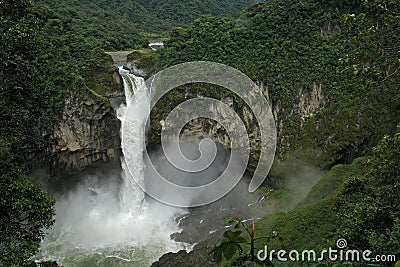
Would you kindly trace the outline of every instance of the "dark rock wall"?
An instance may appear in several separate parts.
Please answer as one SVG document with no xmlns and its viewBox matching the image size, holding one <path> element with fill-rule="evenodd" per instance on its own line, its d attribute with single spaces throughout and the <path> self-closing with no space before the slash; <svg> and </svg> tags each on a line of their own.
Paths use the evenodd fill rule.
<svg viewBox="0 0 400 267">
<path fill-rule="evenodd" d="M 122 78 L 118 75 L 118 69 L 114 67 L 110 56 L 104 54 L 109 60 L 105 60 L 106 68 L 93 68 L 97 75 L 107 78 L 107 90 L 98 91 L 90 85 L 93 81 L 79 88 L 68 88 L 65 94 L 63 110 L 59 120 L 51 130 L 46 133 L 48 144 L 45 150 L 35 154 L 33 161 L 31 175 L 33 179 L 39 181 L 51 191 L 59 192 L 64 190 L 69 184 L 78 183 L 84 171 L 88 172 L 105 167 L 114 171 L 120 171 L 121 142 L 120 137 L 120 129 L 121 125 L 115 109 L 118 105 L 124 102 L 124 94 Z M 97 85 L 104 87 L 100 80 Z M 104 69 L 110 70 L 105 73 Z"/>
</svg>

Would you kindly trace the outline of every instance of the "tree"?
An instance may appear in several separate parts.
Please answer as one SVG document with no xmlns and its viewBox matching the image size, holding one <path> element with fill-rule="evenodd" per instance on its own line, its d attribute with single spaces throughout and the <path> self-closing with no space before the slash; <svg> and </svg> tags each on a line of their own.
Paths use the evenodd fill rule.
<svg viewBox="0 0 400 267">
<path fill-rule="evenodd" d="M 381 82 L 397 77 L 399 80 L 400 68 L 400 52 L 399 48 L 400 36 L 400 5 L 398 1 L 394 0 L 375 0 L 371 1 L 361 1 L 359 13 L 343 14 L 343 20 L 354 34 L 353 41 L 355 45 L 354 49 L 345 53 L 341 61 L 347 70 L 370 80 L 377 82 Z"/>
<path fill-rule="evenodd" d="M 38 33 L 40 20 L 32 13 L 30 0 L 6 0 L 0 2 L 0 107 L 0 237 L 0 266 L 24 266 L 29 264 L 29 259 L 39 248 L 44 229 L 49 228 L 53 223 L 54 209 L 53 211 L 54 200 L 48 196 L 39 185 L 32 183 L 26 175 L 26 160 L 31 152 L 42 147 L 43 141 L 42 132 L 44 127 L 49 125 L 49 116 L 57 105 L 51 102 L 61 98 L 55 86 L 43 73 L 45 65 L 40 62 L 44 60 L 42 42 Z"/>
<path fill-rule="evenodd" d="M 339 232 L 354 247 L 358 249 L 372 249 L 374 253 L 383 254 L 395 254 L 400 255 L 400 204 L 399 200 L 400 192 L 400 171 L 399 167 L 400 157 L 400 126 L 398 126 L 397 131 L 394 135 L 384 137 L 379 145 L 374 149 L 372 158 L 369 160 L 366 167 L 369 171 L 365 179 L 354 178 L 349 180 L 341 192 L 336 203 L 341 225 Z"/>
<path fill-rule="evenodd" d="M 399 201 L 400 189 L 400 172 L 398 166 L 400 159 L 400 128 L 398 125 L 396 130 L 390 131 L 393 135 L 386 135 L 382 140 L 373 150 L 373 154 L 367 165 L 368 174 L 364 179 L 354 178 L 349 180 L 338 197 L 337 206 L 338 214 L 341 221 L 340 234 L 347 239 L 352 246 L 358 249 L 371 249 L 374 253 L 385 254 L 395 254 L 400 255 L 400 205 Z M 398 90 L 398 85 L 400 77 L 400 52 L 399 48 L 400 24 L 400 5 L 398 1 L 390 0 L 375 0 L 373 1 L 363 1 L 358 12 L 343 15 L 343 21 L 349 26 L 348 30 L 353 34 L 353 47 L 340 60 L 345 69 L 359 77 L 360 84 L 367 81 L 369 90 L 368 94 L 373 91 L 378 92 L 380 99 L 386 99 L 386 106 L 388 110 L 398 110 L 400 101 Z M 398 113 L 394 112 L 391 116 L 398 119 Z"/>
<path fill-rule="evenodd" d="M 30 1 L 13 1 L 8 0 L 0 2 L 0 42 L 1 46 L 0 51 L 0 106 L 2 107 L 0 111 L 0 137 L 12 146 L 15 159 L 22 162 L 29 152 L 40 147 L 41 140 L 42 122 L 46 120 L 48 107 L 47 98 L 51 94 L 54 87 L 47 87 L 43 79 L 41 79 L 39 74 L 41 65 L 38 62 L 43 51 L 41 49 L 41 42 L 37 33 L 39 28 L 39 20 L 32 13 L 30 7 Z"/>
<path fill-rule="evenodd" d="M 29 265 L 29 260 L 39 248 L 41 239 L 44 235 L 44 229 L 48 229 L 54 222 L 53 217 L 55 213 L 53 207 L 54 203 L 54 199 L 49 197 L 41 188 L 39 185 L 32 183 L 17 164 L 13 163 L 13 159 L 9 151 L 4 142 L 0 140 L 0 190 L 1 194 L 0 201 L 0 266 L 24 266 Z"/>
</svg>

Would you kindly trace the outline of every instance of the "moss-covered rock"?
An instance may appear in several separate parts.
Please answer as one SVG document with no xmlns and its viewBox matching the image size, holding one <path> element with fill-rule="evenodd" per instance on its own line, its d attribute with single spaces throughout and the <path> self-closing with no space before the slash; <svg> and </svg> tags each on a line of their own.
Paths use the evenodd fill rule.
<svg viewBox="0 0 400 267">
<path fill-rule="evenodd" d="M 113 96 L 121 94 L 123 90 L 123 84 L 121 78 L 118 73 L 118 69 L 114 66 L 113 61 L 111 56 L 107 54 L 101 49 L 95 49 L 90 53 L 90 57 L 84 68 L 83 72 L 85 84 L 86 87 L 97 96 Z"/>
<path fill-rule="evenodd" d="M 127 66 L 134 72 L 139 75 L 147 78 L 159 70 L 160 70 L 160 53 L 151 49 L 143 49 L 139 50 L 135 50 L 131 53 L 127 55 Z"/>
<path fill-rule="evenodd" d="M 44 156 L 40 152 L 35 159 L 40 165 L 47 164 L 51 176 L 59 174 L 78 172 L 98 162 L 103 162 L 111 160 L 118 160 L 120 153 L 120 122 L 117 117 L 116 112 L 111 106 L 109 97 L 122 96 L 123 92 L 122 82 L 117 69 L 114 65 L 111 57 L 99 49 L 95 49 L 90 53 L 90 58 L 83 68 L 82 73 L 85 76 L 78 83 L 69 85 L 65 92 L 63 109 L 60 118 L 51 130 L 46 134 L 48 142 Z"/>
</svg>

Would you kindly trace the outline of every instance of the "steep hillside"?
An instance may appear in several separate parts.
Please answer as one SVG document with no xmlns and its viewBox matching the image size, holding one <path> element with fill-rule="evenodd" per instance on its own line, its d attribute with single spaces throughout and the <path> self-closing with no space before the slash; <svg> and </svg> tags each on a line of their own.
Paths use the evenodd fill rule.
<svg viewBox="0 0 400 267">
<path fill-rule="evenodd" d="M 318 252 L 329 246 L 335 248 L 338 238 L 346 238 L 349 249 L 365 250 L 370 249 L 375 254 L 397 255 L 391 263 L 371 262 L 377 266 L 393 266 L 399 256 L 399 172 L 397 167 L 399 160 L 399 140 L 400 104 L 400 66 L 398 45 L 400 33 L 400 6 L 398 1 L 351 2 L 310 0 L 302 1 L 271 0 L 256 4 L 246 9 L 240 19 L 218 18 L 205 15 L 186 28 L 173 30 L 161 55 L 165 67 L 180 63 L 198 60 L 217 61 L 238 68 L 258 83 L 271 104 L 278 129 L 278 150 L 267 184 L 285 189 L 284 174 L 295 158 L 329 170 L 296 208 L 288 212 L 269 214 L 256 222 L 255 229 L 256 247 L 261 248 L 267 244 L 269 249 L 306 249 L 315 248 Z M 165 97 L 153 111 L 153 126 L 157 126 L 164 115 L 170 112 L 166 103 L 176 105 L 185 99 L 200 95 L 225 100 L 232 95 L 220 88 L 199 84 L 179 88 Z M 192 252 L 166 255 L 160 259 L 160 263 L 188 262 L 198 258 L 211 261 L 206 255 L 210 250 L 210 243 L 215 243 L 218 249 L 229 239 L 229 230 L 218 241 L 210 240 L 196 246 Z M 223 261 L 221 266 L 271 266 L 266 262 L 258 265 L 248 262 L 251 258 L 250 246 L 244 245 L 241 253 L 231 249 L 237 244 L 233 241 L 230 247 L 223 251 L 224 255 L 233 259 Z M 274 260 L 272 266 L 335 266 L 331 261 L 287 263 Z M 229 103 L 246 122 L 245 109 L 240 99 L 233 96 Z M 219 139 L 227 133 L 211 132 L 215 125 L 206 121 L 202 135 Z M 245 123 L 253 139 L 258 137 L 251 123 Z M 370 264 L 353 262 L 351 266 L 365 266 Z M 250 156 L 257 161 L 257 153 L 253 150 Z M 157 129 L 153 134 L 154 139 L 159 138 Z M 250 240 L 245 230 L 243 236 Z"/>
<path fill-rule="evenodd" d="M 211 0 L 203 1 L 178 1 L 174 0 L 162 1 L 127 0 L 114 1 L 94 0 L 79 1 L 75 0 L 71 0 L 59 2 L 47 0 L 34 0 L 40 13 L 46 13 L 53 28 L 66 38 L 68 35 L 76 43 L 98 47 L 107 50 L 121 50 L 131 48 L 136 48 L 147 45 L 148 39 L 166 36 L 169 29 L 176 26 L 182 26 L 187 24 L 202 14 L 211 14 L 217 16 L 233 16 L 242 8 L 254 2 L 252 0 L 220 1 Z"/>
<path fill-rule="evenodd" d="M 110 5 L 109 1 L 101 0 L 91 0 L 89 1 L 83 1 L 93 7 L 98 6 L 106 10 L 114 11 L 116 13 L 139 25 L 141 29 L 147 30 L 151 33 L 155 32 L 158 33 L 169 29 L 174 26 L 182 26 L 191 22 L 195 19 L 204 14 L 211 14 L 215 16 L 233 16 L 241 9 L 255 2 L 251 0 L 237 0 L 233 1 L 227 0 L 217 1 L 213 0 L 201 1 L 192 0 L 188 1 L 168 0 L 164 1 L 154 0 L 127 0 L 115 1 Z"/>
<path fill-rule="evenodd" d="M 347 25 L 343 23 L 342 14 L 361 12 L 371 12 L 371 24 L 380 17 L 383 22 L 383 15 L 367 6 L 348 4 L 329 3 L 316 0 L 286 2 L 275 0 L 256 4 L 248 8 L 240 19 L 219 18 L 210 16 L 203 16 L 185 29 L 175 29 L 166 43 L 166 48 L 162 53 L 164 67 L 196 60 L 205 60 L 221 62 L 237 68 L 259 83 L 265 94 L 270 99 L 278 130 L 278 144 L 277 159 L 283 159 L 288 155 L 293 153 L 322 167 L 327 168 L 338 163 L 349 163 L 356 157 L 367 153 L 385 133 L 393 132 L 400 118 L 398 112 L 400 103 L 398 91 L 399 75 L 395 49 L 398 39 L 397 34 L 390 34 L 389 30 L 398 31 L 398 18 L 394 17 L 382 29 L 385 33 L 372 37 L 387 44 L 387 48 L 379 48 L 368 43 L 375 39 L 354 42 L 355 38 L 364 26 Z M 351 54 L 353 50 L 355 55 L 367 55 L 371 50 L 377 55 L 382 54 L 382 58 L 373 62 L 373 53 L 368 54 L 377 73 L 368 76 L 368 71 L 351 69 L 357 63 L 346 64 L 350 61 L 342 56 Z M 190 92 L 222 99 L 230 94 L 222 90 L 212 90 L 207 86 Z M 161 103 L 155 113 L 154 119 L 162 118 L 169 110 Z M 239 115 L 243 110 L 240 100 L 236 99 L 234 105 Z M 166 101 L 177 103 L 184 100 L 167 97 Z M 357 47 L 361 42 L 365 47 Z M 191 89 L 182 88 L 189 93 Z M 385 64 L 393 61 L 393 65 Z"/>
</svg>

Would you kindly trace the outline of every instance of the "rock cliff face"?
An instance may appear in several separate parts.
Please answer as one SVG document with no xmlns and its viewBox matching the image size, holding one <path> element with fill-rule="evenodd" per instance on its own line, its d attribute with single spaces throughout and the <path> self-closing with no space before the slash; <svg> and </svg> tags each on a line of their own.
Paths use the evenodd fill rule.
<svg viewBox="0 0 400 267">
<path fill-rule="evenodd" d="M 274 103 L 270 103 L 275 121 L 277 130 L 278 139 L 277 156 L 283 158 L 286 153 L 297 148 L 293 148 L 293 143 L 299 143 L 298 139 L 305 122 L 309 119 L 314 117 L 318 112 L 320 110 L 326 106 L 326 98 L 324 94 L 324 89 L 322 84 L 315 84 L 315 82 L 311 88 L 299 88 L 296 95 L 291 96 L 291 103 L 290 108 L 282 106 L 281 102 L 279 100 Z M 263 85 L 260 86 L 260 87 L 268 99 L 268 88 Z"/>
<path fill-rule="evenodd" d="M 65 100 L 65 104 L 62 118 L 57 125 L 52 133 L 52 137 L 54 144 L 48 148 L 47 153 L 51 159 L 52 169 L 60 169 L 68 173 L 80 171 L 98 161 L 106 161 L 117 158 L 120 154 L 120 123 L 108 100 L 94 95 L 89 92 L 83 95 L 79 95 L 74 92 L 69 92 Z"/>
<path fill-rule="evenodd" d="M 293 149 L 293 144 L 298 142 L 297 138 L 301 129 L 306 121 L 314 116 L 325 104 L 325 98 L 322 85 L 313 84 L 312 88 L 303 89 L 299 89 L 297 94 L 291 97 L 292 103 L 291 108 L 283 107 L 279 101 L 270 104 L 276 125 L 278 138 L 277 151 L 277 155 L 282 157 Z M 232 108 L 233 108 L 243 121 L 248 133 L 251 151 L 248 168 L 250 172 L 254 171 L 257 165 L 259 156 L 259 149 L 261 141 L 258 127 L 258 123 L 251 110 L 261 108 L 259 107 L 250 107 L 238 103 L 238 100 L 231 97 L 223 97 L 218 99 Z M 225 130 L 220 124 L 208 119 L 195 119 L 186 124 L 180 135 L 187 137 L 202 138 L 209 137 L 229 148 L 230 146 L 230 140 Z M 217 106 L 210 105 L 207 109 L 214 114 L 222 114 L 224 111 L 218 110 Z M 149 138 L 153 142 L 157 142 L 160 131 L 154 131 Z M 269 100 L 268 88 L 261 83 L 260 88 L 267 99 Z M 188 91 L 184 94 L 186 98 L 197 97 Z M 158 122 L 163 129 L 166 127 L 164 119 Z M 183 112 L 185 116 L 190 117 L 191 110 Z M 165 118 L 165 113 L 159 117 Z"/>
<path fill-rule="evenodd" d="M 102 61 L 98 61 L 100 66 L 93 66 L 93 74 L 85 79 L 85 84 L 77 88 L 68 88 L 65 94 L 63 110 L 59 120 L 51 131 L 46 133 L 48 141 L 48 145 L 43 153 L 36 156 L 32 174 L 33 178 L 37 177 L 46 185 L 52 188 L 56 187 L 55 191 L 63 187 L 66 179 L 79 181 L 79 173 L 91 166 L 97 168 L 111 165 L 116 168 L 120 168 L 119 158 L 121 154 L 120 142 L 120 123 L 114 108 L 124 100 L 123 82 L 118 73 L 118 69 L 114 67 L 110 56 L 104 54 L 100 56 Z"/>
</svg>

